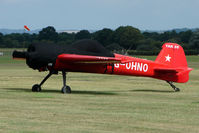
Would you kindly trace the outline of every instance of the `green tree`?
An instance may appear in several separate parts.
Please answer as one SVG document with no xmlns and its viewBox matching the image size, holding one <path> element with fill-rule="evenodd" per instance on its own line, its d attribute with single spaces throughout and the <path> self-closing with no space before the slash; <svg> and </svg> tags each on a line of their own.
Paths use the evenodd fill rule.
<svg viewBox="0 0 199 133">
<path fill-rule="evenodd" d="M 192 49 L 196 49 L 199 50 L 199 30 L 195 31 L 197 32 L 194 32 L 190 40 L 189 44 Z"/>
<path fill-rule="evenodd" d="M 7 36 L 11 39 L 13 40 L 17 40 L 19 42 L 23 42 L 25 40 L 23 34 L 15 33 L 11 33 L 13 34 L 5 35 Z"/>
<path fill-rule="evenodd" d="M 20 47 L 20 45 L 18 41 L 11 38 L 7 35 L 5 35 L 3 39 L 3 43 L 4 47 L 9 48 L 15 48 L 16 46 L 16 48 Z"/>
<path fill-rule="evenodd" d="M 187 31 L 178 33 L 180 34 L 179 35 L 179 36 L 182 42 L 185 43 L 189 43 L 190 39 L 193 34 L 194 33 L 190 30 Z"/>
<path fill-rule="evenodd" d="M 131 49 L 135 50 L 136 49 L 138 45 L 138 41 L 142 39 L 143 37 L 143 36 L 140 31 L 140 30 L 135 28 L 131 26 L 122 26 L 118 28 L 117 28 L 114 33 L 114 39 L 115 43 L 119 43 L 118 44 L 126 49 Z"/>
<path fill-rule="evenodd" d="M 58 38 L 58 44 L 71 44 L 73 41 L 74 43 L 75 35 L 74 33 L 69 34 L 71 33 L 62 32 L 64 33 L 59 33 Z"/>
<path fill-rule="evenodd" d="M 161 49 L 161 45 L 162 45 L 160 41 L 156 41 L 150 38 L 145 39 L 141 40 L 139 42 L 138 48 L 137 46 L 136 50 L 141 51 L 157 51 Z"/>
<path fill-rule="evenodd" d="M 58 38 L 58 33 L 56 31 L 54 27 L 50 26 L 49 26 L 45 28 L 44 28 L 40 31 L 38 36 L 39 40 L 47 40 L 56 42 Z"/>
<path fill-rule="evenodd" d="M 178 37 L 177 36 L 177 34 L 175 30 L 171 31 L 167 31 L 163 33 L 160 34 L 158 40 L 162 42 L 166 42 L 171 39 L 174 38 Z"/>
<path fill-rule="evenodd" d="M 0 47 L 3 47 L 3 35 L 4 34 L 0 33 Z"/>
<path fill-rule="evenodd" d="M 178 34 L 175 30 L 171 30 L 173 31 L 167 31 L 162 33 L 152 32 L 144 32 L 143 34 L 145 38 L 146 39 L 150 38 L 157 41 L 165 42 L 173 40 L 174 40 L 176 41 L 174 42 L 179 41 L 181 40 Z"/>
<path fill-rule="evenodd" d="M 79 31 L 77 34 L 76 32 L 75 39 L 76 40 L 87 39 L 91 39 L 91 35 L 89 31 L 87 30 L 83 30 Z"/>
<path fill-rule="evenodd" d="M 157 41 L 160 40 L 160 34 L 156 32 L 143 32 L 143 35 L 145 39 L 151 38 L 152 39 Z"/>
<path fill-rule="evenodd" d="M 113 43 L 113 33 L 114 33 L 111 29 L 105 28 L 101 30 L 100 30 L 96 32 L 95 32 L 93 36 L 94 36 L 94 40 L 96 40 L 105 46 L 109 45 Z"/>
<path fill-rule="evenodd" d="M 116 43 L 112 43 L 112 44 L 106 46 L 106 50 L 107 49 L 111 51 L 121 51 L 123 49 L 120 45 Z"/>
</svg>

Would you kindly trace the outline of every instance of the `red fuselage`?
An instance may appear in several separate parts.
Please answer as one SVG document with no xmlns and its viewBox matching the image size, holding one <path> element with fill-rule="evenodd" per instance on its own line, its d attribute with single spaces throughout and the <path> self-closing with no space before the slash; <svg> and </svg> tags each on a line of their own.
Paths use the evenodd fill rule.
<svg viewBox="0 0 199 133">
<path fill-rule="evenodd" d="M 168 68 L 168 65 L 159 63 L 157 62 L 139 58 L 121 55 L 119 54 L 115 54 L 115 58 L 117 58 L 121 60 L 121 63 L 100 64 L 94 64 L 80 63 L 82 64 L 68 63 L 62 62 L 58 60 L 56 62 L 54 69 L 58 71 L 65 70 L 69 72 L 83 72 L 92 73 L 111 74 L 119 75 L 138 76 L 150 77 L 155 78 L 165 80 L 177 82 L 187 82 L 188 79 L 187 78 L 183 78 L 183 80 L 179 80 L 178 75 L 180 73 L 175 73 L 166 71 L 160 72 L 156 71 L 156 68 Z M 191 70 L 187 70 L 188 73 Z M 184 71 L 184 69 L 181 70 Z"/>
<path fill-rule="evenodd" d="M 54 67 L 54 69 L 59 70 L 64 70 L 72 72 L 84 72 L 93 73 L 110 74 L 123 75 L 142 76 L 148 76 L 150 77 L 154 75 L 153 71 L 153 67 L 155 63 L 152 61 L 137 58 L 133 57 L 126 56 L 118 54 L 115 54 L 115 58 L 120 58 L 123 63 L 119 63 L 101 64 L 88 64 L 84 63 L 80 64 L 76 64 L 64 63 L 57 61 Z"/>
</svg>

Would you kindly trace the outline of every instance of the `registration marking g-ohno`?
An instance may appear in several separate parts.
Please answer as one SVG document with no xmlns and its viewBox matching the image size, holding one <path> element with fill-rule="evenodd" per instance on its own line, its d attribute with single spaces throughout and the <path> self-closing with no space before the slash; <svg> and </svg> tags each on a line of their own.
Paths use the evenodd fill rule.
<svg viewBox="0 0 199 133">
<path fill-rule="evenodd" d="M 129 62 L 125 64 L 117 64 L 119 63 L 115 64 L 115 68 L 119 68 L 120 65 L 123 65 L 121 66 L 125 65 L 126 69 L 129 70 L 140 71 L 140 72 L 144 71 L 142 72 L 147 72 L 149 67 L 148 68 L 148 64 L 137 62 Z"/>
</svg>

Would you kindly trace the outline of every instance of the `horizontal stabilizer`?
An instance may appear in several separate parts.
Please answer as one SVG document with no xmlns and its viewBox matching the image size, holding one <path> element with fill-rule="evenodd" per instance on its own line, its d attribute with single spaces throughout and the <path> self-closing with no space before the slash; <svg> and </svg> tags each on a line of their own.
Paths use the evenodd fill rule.
<svg viewBox="0 0 199 133">
<path fill-rule="evenodd" d="M 183 69 L 179 69 L 169 68 L 155 68 L 154 70 L 155 72 L 166 73 L 177 73 L 181 71 L 183 71 Z"/>
</svg>

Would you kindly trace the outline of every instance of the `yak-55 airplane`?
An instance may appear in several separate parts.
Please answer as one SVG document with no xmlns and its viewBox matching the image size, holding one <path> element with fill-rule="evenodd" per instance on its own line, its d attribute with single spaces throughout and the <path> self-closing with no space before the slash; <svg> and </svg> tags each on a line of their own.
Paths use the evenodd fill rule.
<svg viewBox="0 0 199 133">
<path fill-rule="evenodd" d="M 120 75 L 137 76 L 150 77 L 166 81 L 175 91 L 180 91 L 180 89 L 174 86 L 172 82 L 184 83 L 189 80 L 189 73 L 192 69 L 188 67 L 185 55 L 183 48 L 179 45 L 175 43 L 165 43 L 162 47 L 162 49 L 157 57 L 155 61 L 153 61 L 117 54 L 113 54 L 108 51 L 100 44 L 96 41 L 92 40 L 81 40 L 69 45 L 63 45 L 47 44 L 43 43 L 39 44 L 33 44 L 28 47 L 27 52 L 23 52 L 13 51 L 13 58 L 22 58 L 26 59 L 26 62 L 29 67 L 41 71 L 49 71 L 49 74 L 44 78 L 40 84 L 33 85 L 32 90 L 34 92 L 40 92 L 42 84 L 53 74 L 58 74 L 58 71 L 61 71 L 63 76 L 63 86 L 61 90 L 62 93 L 71 93 L 71 88 L 66 85 L 66 72 L 83 72 L 92 73 L 109 74 Z"/>
</svg>

